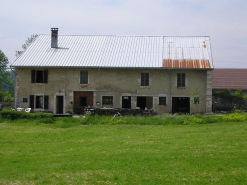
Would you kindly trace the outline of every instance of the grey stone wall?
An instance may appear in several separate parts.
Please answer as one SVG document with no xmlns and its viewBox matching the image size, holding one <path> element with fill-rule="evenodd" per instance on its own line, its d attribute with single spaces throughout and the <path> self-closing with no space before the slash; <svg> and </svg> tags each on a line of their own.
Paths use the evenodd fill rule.
<svg viewBox="0 0 247 185">
<path fill-rule="evenodd" d="M 94 91 L 94 107 L 102 108 L 95 103 L 97 102 L 101 102 L 101 97 L 108 95 L 114 96 L 114 104 L 113 108 L 120 108 L 121 104 L 122 96 L 132 96 L 131 108 L 135 108 L 137 103 L 136 98 L 138 96 L 149 96 L 153 97 L 153 108 L 160 114 L 169 112 L 168 101 L 171 101 L 172 97 L 189 97 L 192 101 L 194 98 L 193 92 L 196 88 L 200 93 L 200 102 L 198 106 L 191 101 L 190 108 L 190 112 L 193 113 L 199 112 L 200 113 L 211 112 L 211 98 L 212 94 L 211 77 L 212 77 L 211 70 L 200 70 L 178 69 L 171 69 L 171 97 L 169 97 L 169 71 L 166 69 L 119 69 L 113 68 L 109 69 L 103 68 L 70 68 L 66 69 L 62 68 L 49 68 L 44 70 L 48 70 L 48 84 L 35 84 L 31 83 L 31 68 L 16 68 L 16 90 L 17 96 L 16 101 L 17 107 L 22 107 L 26 108 L 29 106 L 29 95 L 49 95 L 49 111 L 56 113 L 56 96 L 64 96 L 64 113 L 69 112 L 73 112 L 73 101 L 74 91 Z M 177 88 L 177 73 L 186 73 L 186 86 L 182 88 Z M 89 75 L 89 82 L 86 86 L 79 83 L 80 73 L 81 70 L 87 70 Z M 145 87 L 140 86 L 142 72 L 149 72 L 149 86 Z M 161 106 L 158 101 L 161 96 L 166 98 L 166 106 Z M 23 98 L 27 98 L 28 102 L 23 102 Z M 43 111 L 41 110 L 33 110 L 36 111 Z M 39 68 L 41 71 L 43 68 Z"/>
<path fill-rule="evenodd" d="M 213 111 L 230 111 L 234 109 L 234 108 L 242 110 L 247 110 L 247 100 L 241 99 L 243 98 L 233 97 L 215 97 L 214 95 L 213 100 Z"/>
</svg>

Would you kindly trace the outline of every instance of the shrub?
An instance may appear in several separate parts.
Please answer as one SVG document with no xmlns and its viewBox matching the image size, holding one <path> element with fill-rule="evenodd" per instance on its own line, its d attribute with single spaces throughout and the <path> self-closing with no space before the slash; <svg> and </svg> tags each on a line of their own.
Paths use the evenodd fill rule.
<svg viewBox="0 0 247 185">
<path fill-rule="evenodd" d="M 7 111 L 5 110 L 0 112 L 0 117 L 4 119 L 16 120 L 19 119 L 27 119 L 38 120 L 38 122 L 47 123 L 52 123 L 54 120 L 53 114 L 49 113 L 29 113 L 18 111 Z"/>
</svg>

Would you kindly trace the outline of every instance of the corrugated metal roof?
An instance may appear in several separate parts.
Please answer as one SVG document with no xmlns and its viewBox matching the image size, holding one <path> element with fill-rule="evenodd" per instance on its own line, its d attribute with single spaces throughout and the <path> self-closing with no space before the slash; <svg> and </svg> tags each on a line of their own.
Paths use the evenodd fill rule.
<svg viewBox="0 0 247 185">
<path fill-rule="evenodd" d="M 58 35 L 58 48 L 51 48 L 51 35 L 39 35 L 36 39 L 27 49 L 11 66 L 14 67 L 98 67 L 141 68 L 162 68 L 166 67 L 171 68 L 179 68 L 184 65 L 177 65 L 177 60 L 186 59 L 201 60 L 197 65 L 187 65 L 191 68 L 207 68 L 213 65 L 201 64 L 206 61 L 212 64 L 211 51 L 210 46 L 209 37 L 176 37 L 154 36 L 70 36 Z M 164 65 L 163 59 L 174 59 L 174 65 Z"/>
<path fill-rule="evenodd" d="M 247 69 L 214 69 L 213 71 L 212 88 L 215 89 L 228 89 L 226 88 L 232 89 L 236 89 L 240 88 L 246 90 L 247 88 Z"/>
<path fill-rule="evenodd" d="M 211 66 L 209 60 L 197 60 L 193 59 L 195 60 L 187 59 L 188 60 L 184 59 L 180 60 L 173 59 L 175 60 L 169 59 L 164 59 L 163 62 L 163 67 L 166 68 L 190 68 L 188 69 L 194 68 L 203 69 L 207 69 L 211 68 Z"/>
</svg>

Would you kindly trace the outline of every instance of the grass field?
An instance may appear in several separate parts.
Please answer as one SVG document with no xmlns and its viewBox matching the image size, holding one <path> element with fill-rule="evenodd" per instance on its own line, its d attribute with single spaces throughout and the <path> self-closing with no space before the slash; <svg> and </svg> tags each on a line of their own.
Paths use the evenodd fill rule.
<svg viewBox="0 0 247 185">
<path fill-rule="evenodd" d="M 65 124 L 61 121 L 57 121 L 52 124 L 43 124 L 25 120 L 27 121 L 20 121 L 0 123 L 0 184 L 225 184 L 247 184 L 247 122 L 235 122 L 207 124 L 185 125 L 87 125 L 78 124 L 74 121 L 70 123 Z"/>
</svg>

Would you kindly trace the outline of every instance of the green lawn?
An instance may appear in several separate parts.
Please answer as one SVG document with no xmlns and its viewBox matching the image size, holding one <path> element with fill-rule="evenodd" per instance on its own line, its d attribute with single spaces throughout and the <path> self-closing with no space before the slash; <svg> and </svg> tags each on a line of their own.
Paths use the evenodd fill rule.
<svg viewBox="0 0 247 185">
<path fill-rule="evenodd" d="M 52 124 L 30 123 L 17 122 L 5 123 L 0 123 L 0 184 L 156 184 L 247 184 L 247 122 L 238 122 L 207 124 L 185 125 L 90 125 L 72 124 L 66 127 L 63 123 L 59 122 Z"/>
</svg>

